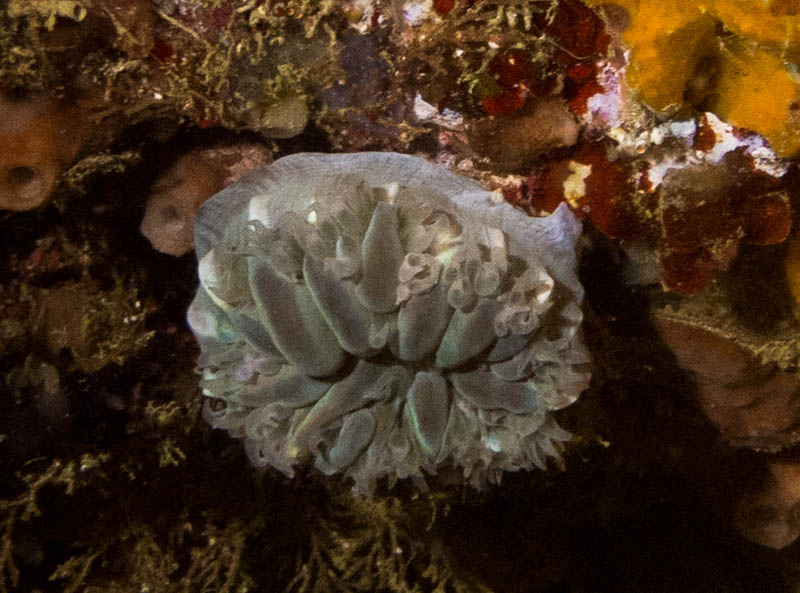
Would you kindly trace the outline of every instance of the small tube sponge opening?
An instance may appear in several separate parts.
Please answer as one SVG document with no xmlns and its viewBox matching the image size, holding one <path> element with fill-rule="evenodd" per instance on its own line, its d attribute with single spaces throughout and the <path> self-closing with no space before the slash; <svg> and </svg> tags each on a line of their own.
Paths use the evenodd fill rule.
<svg viewBox="0 0 800 593">
<path fill-rule="evenodd" d="M 76 108 L 41 99 L 15 100 L 0 98 L 0 209 L 20 211 L 33 209 L 44 203 L 50 196 L 64 167 L 74 160 L 84 143 L 85 131 L 81 129 L 82 119 Z"/>
<path fill-rule="evenodd" d="M 148 199 L 140 231 L 151 243 L 156 250 L 175 256 L 185 255 L 194 249 L 194 220 L 198 209 L 205 201 L 224 187 L 234 182 L 246 171 L 271 160 L 271 153 L 264 147 L 259 145 L 244 144 L 227 147 L 196 150 L 183 155 L 164 175 L 157 180 Z"/>
</svg>

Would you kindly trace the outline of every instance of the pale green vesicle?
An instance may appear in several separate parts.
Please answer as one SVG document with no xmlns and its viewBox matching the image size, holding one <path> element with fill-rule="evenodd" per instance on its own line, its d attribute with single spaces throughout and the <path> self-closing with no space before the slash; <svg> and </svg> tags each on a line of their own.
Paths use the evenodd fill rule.
<svg viewBox="0 0 800 593">
<path fill-rule="evenodd" d="M 350 466 L 369 444 L 374 434 L 376 422 L 372 412 L 366 408 L 362 408 L 347 416 L 346 417 L 333 446 L 327 455 L 317 455 L 317 468 L 329 475 L 343 470 Z"/>
<path fill-rule="evenodd" d="M 291 436 L 294 449 L 314 450 L 317 445 L 321 430 L 333 422 L 375 400 L 382 400 L 399 394 L 400 390 L 407 388 L 406 374 L 401 367 L 377 364 L 364 360 L 359 360 L 354 370 L 346 377 L 332 386 L 313 406 L 304 420 Z"/>
<path fill-rule="evenodd" d="M 408 392 L 406 409 L 417 439 L 429 458 L 435 459 L 440 451 L 448 419 L 450 406 L 450 398 L 448 392 L 447 381 L 440 375 L 424 371 L 417 373 Z"/>
<path fill-rule="evenodd" d="M 386 313 L 396 309 L 396 292 L 398 281 L 398 273 L 404 256 L 399 236 L 397 216 L 392 205 L 386 202 L 378 202 L 374 212 L 362 244 L 363 280 L 358 284 L 357 293 L 363 305 L 372 311 Z"/>
<path fill-rule="evenodd" d="M 203 288 L 199 288 L 194 300 L 187 313 L 187 319 L 193 329 L 198 340 L 217 340 L 227 344 L 231 344 L 237 341 L 239 337 L 224 311 L 218 307 Z"/>
<path fill-rule="evenodd" d="M 268 376 L 259 376 L 254 389 L 248 390 L 239 398 L 242 404 L 254 407 L 262 406 L 271 403 L 280 402 L 290 408 L 299 408 L 309 406 L 319 400 L 331 387 L 333 383 L 315 379 L 299 371 L 297 367 L 290 365 L 283 365 L 276 374 Z"/>
<path fill-rule="evenodd" d="M 436 350 L 449 324 L 453 310 L 449 305 L 446 298 L 447 288 L 444 284 L 439 283 L 426 293 L 412 296 L 400 309 L 397 322 L 398 330 L 398 357 L 407 361 L 418 361 L 429 355 Z"/>
<path fill-rule="evenodd" d="M 326 376 L 336 371 L 344 363 L 344 355 L 333 333 L 324 320 L 323 316 L 315 304 L 307 287 L 301 284 L 292 283 L 278 272 L 266 261 L 250 258 L 249 275 L 251 288 L 259 316 L 273 342 L 290 363 L 296 366 L 303 372 L 311 376 Z"/>
<path fill-rule="evenodd" d="M 489 371 L 476 370 L 465 373 L 451 373 L 450 378 L 457 393 L 477 408 L 491 410 L 501 409 L 518 414 L 531 412 L 536 404 L 536 390 L 526 382 L 508 382 L 501 379 Z"/>
<path fill-rule="evenodd" d="M 342 281 L 333 270 L 325 270 L 324 263 L 307 255 L 303 264 L 303 275 L 306 283 L 317 306 L 344 350 L 356 355 L 363 356 L 373 352 L 375 348 L 371 346 L 369 333 L 371 314 L 361 303 L 357 296 L 354 284 Z"/>
<path fill-rule="evenodd" d="M 443 368 L 455 367 L 468 361 L 482 352 L 496 340 L 494 325 L 494 319 L 501 309 L 503 305 L 495 300 L 482 299 L 468 313 L 458 309 L 454 311 L 436 354 L 436 366 Z"/>
</svg>

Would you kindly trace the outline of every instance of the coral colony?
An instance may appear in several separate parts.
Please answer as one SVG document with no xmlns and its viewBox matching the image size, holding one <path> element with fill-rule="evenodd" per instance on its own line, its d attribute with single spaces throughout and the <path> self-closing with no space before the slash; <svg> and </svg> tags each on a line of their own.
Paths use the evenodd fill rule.
<svg viewBox="0 0 800 593">
<path fill-rule="evenodd" d="M 200 363 L 207 421 L 243 440 L 250 459 L 257 465 L 270 465 L 291 475 L 295 464 L 307 457 L 325 474 L 341 473 L 355 481 L 355 491 L 370 492 L 381 477 L 421 479 L 442 466 L 456 466 L 474 485 L 499 481 L 502 472 L 544 466 L 570 435 L 556 424 L 551 413 L 574 402 L 588 383 L 588 355 L 579 332 L 583 291 L 576 277 L 575 245 L 581 228 L 565 205 L 546 218 L 529 218 L 475 183 L 418 158 L 392 153 L 363 153 L 343 155 L 295 154 L 255 171 L 207 202 L 201 209 L 195 227 L 201 286 L 187 316 L 202 348 Z"/>
</svg>

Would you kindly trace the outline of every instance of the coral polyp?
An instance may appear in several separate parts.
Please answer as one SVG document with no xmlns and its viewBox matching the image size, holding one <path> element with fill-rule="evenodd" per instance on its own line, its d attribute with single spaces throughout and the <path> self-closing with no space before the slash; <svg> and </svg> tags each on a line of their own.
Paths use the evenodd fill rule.
<svg viewBox="0 0 800 593">
<path fill-rule="evenodd" d="M 356 492 L 371 492 L 379 478 L 422 478 L 444 466 L 459 467 L 474 485 L 499 481 L 503 471 L 545 466 L 570 435 L 555 423 L 552 412 L 573 403 L 589 382 L 588 357 L 580 332 L 582 291 L 575 270 L 579 224 L 564 205 L 547 218 L 530 218 L 473 182 L 418 158 L 392 153 L 363 153 L 344 155 L 297 154 L 254 172 L 205 203 L 196 220 L 196 245 L 201 286 L 187 316 L 202 348 L 200 361 L 206 420 L 242 439 L 253 464 L 274 466 L 291 476 L 295 464 L 310 457 L 324 474 L 340 473 L 354 480 Z"/>
</svg>

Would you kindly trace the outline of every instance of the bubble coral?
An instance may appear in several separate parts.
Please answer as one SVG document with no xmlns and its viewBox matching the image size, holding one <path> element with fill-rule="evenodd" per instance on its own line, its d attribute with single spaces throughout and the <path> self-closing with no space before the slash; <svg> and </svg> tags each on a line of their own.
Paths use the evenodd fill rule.
<svg viewBox="0 0 800 593">
<path fill-rule="evenodd" d="M 338 155 L 296 154 L 251 173 L 204 204 L 195 224 L 201 286 L 187 316 L 202 349 L 200 360 L 207 421 L 243 440 L 249 457 L 258 466 L 270 465 L 292 476 L 295 464 L 311 457 L 320 471 L 352 478 L 356 492 L 370 493 L 379 478 L 412 478 L 418 481 L 446 466 L 458 467 L 474 485 L 499 482 L 502 472 L 544 466 L 570 435 L 556 424 L 552 412 L 573 403 L 587 384 L 589 358 L 580 334 L 582 288 L 577 279 L 575 247 L 581 227 L 565 206 L 546 218 L 529 218 L 480 186 L 418 158 L 392 153 L 360 153 Z"/>
</svg>

